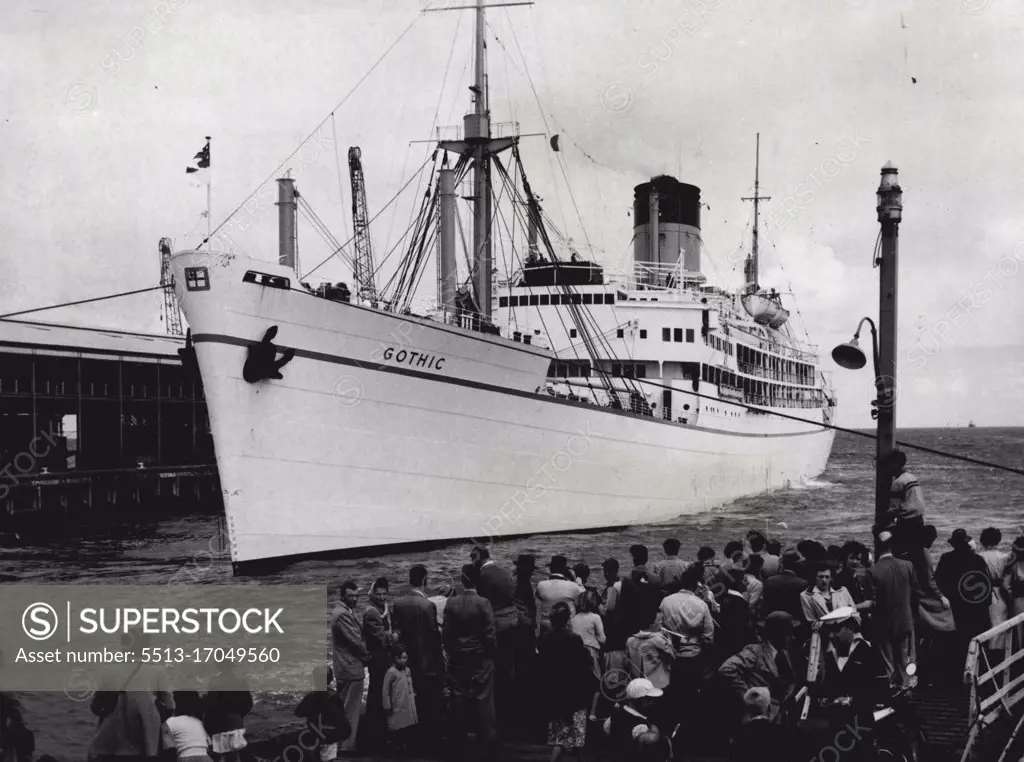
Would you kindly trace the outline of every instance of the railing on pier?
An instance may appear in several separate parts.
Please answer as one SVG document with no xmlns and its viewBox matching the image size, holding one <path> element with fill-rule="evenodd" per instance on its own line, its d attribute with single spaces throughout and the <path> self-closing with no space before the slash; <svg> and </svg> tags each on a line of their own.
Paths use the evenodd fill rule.
<svg viewBox="0 0 1024 762">
<path fill-rule="evenodd" d="M 964 672 L 964 681 L 970 690 L 968 738 L 961 762 L 977 759 L 976 750 L 981 733 L 1002 717 L 1014 717 L 1013 707 L 1024 698 L 1024 612 L 992 628 L 971 640 Z M 994 655 L 1000 653 L 992 648 L 993 641 L 1004 634 L 1008 636 L 1000 660 L 994 666 L 991 662 Z M 1017 731 L 1024 722 L 1023 715 L 1017 725 Z"/>
</svg>

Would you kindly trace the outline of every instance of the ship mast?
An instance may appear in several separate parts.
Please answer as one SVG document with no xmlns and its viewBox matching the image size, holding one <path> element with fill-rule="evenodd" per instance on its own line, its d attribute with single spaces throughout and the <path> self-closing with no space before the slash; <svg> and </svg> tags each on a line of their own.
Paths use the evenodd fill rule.
<svg viewBox="0 0 1024 762">
<path fill-rule="evenodd" d="M 473 227 L 473 288 L 477 311 L 482 325 L 491 324 L 492 298 L 493 245 L 491 234 L 492 191 L 490 173 L 491 157 L 515 145 L 518 137 L 492 138 L 491 133 L 486 67 L 485 6 L 483 0 L 476 0 L 475 6 L 462 6 L 453 10 L 470 7 L 476 12 L 474 69 L 474 84 L 469 88 L 473 94 L 474 111 L 464 116 L 464 132 L 462 140 L 438 141 L 441 148 L 471 159 L 473 163 L 473 192 L 471 198 L 474 204 Z M 515 2 L 489 6 L 530 4 Z"/>
<path fill-rule="evenodd" d="M 755 186 L 755 193 L 753 197 L 744 197 L 740 200 L 753 201 L 754 207 L 754 215 L 752 245 L 751 253 L 745 261 L 745 287 L 748 293 L 756 293 L 759 288 L 758 282 L 759 276 L 759 202 L 768 200 L 772 197 L 763 197 L 759 195 L 759 133 L 757 133 L 756 141 Z"/>
</svg>

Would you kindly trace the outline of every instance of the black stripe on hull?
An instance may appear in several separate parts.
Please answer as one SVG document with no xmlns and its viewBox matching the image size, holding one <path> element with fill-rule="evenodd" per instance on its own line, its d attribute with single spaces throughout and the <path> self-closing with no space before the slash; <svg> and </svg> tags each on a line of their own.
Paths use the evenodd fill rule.
<svg viewBox="0 0 1024 762">
<path fill-rule="evenodd" d="M 802 432 L 763 433 L 740 432 L 708 428 L 636 414 L 631 412 L 561 399 L 547 395 L 523 391 L 465 379 L 447 377 L 406 368 L 378 363 L 365 363 L 343 356 L 295 348 L 295 357 L 332 364 L 358 368 L 363 370 L 394 374 L 430 381 L 449 384 L 529 399 L 545 403 L 570 406 L 604 414 L 621 416 L 646 423 L 663 425 L 724 436 L 763 438 L 782 438 L 811 436 L 819 434 L 819 430 Z M 257 342 L 221 334 L 194 334 L 192 343 L 215 343 L 246 348 Z M 289 348 L 283 345 L 274 344 L 280 351 Z M 814 421 L 807 421 L 807 426 L 818 426 Z"/>
</svg>

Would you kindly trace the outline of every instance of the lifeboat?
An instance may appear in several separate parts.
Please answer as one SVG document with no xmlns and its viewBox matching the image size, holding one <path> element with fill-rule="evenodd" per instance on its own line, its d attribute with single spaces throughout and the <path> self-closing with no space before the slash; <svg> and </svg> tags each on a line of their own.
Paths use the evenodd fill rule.
<svg viewBox="0 0 1024 762">
<path fill-rule="evenodd" d="M 773 297 L 759 293 L 742 296 L 742 303 L 745 310 L 755 322 L 776 329 L 785 324 L 790 315 L 789 311 L 782 307 L 778 297 Z"/>
</svg>

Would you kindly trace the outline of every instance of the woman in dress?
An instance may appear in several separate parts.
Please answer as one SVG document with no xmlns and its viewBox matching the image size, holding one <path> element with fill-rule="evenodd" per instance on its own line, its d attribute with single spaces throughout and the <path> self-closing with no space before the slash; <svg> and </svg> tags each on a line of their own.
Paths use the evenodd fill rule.
<svg viewBox="0 0 1024 762">
<path fill-rule="evenodd" d="M 990 527 L 981 532 L 980 539 L 982 549 L 978 553 L 987 564 L 989 577 L 992 585 L 992 592 L 989 610 L 992 627 L 998 626 L 1007 620 L 1008 604 L 1002 582 L 1011 554 L 997 549 L 1002 540 L 1001 530 Z M 1000 662 L 1009 641 L 1010 634 L 1008 630 L 993 638 L 988 647 L 994 664 Z"/>
<path fill-rule="evenodd" d="M 553 605 L 550 614 L 551 630 L 545 633 L 538 645 L 542 682 L 545 689 L 542 694 L 548 719 L 548 745 L 553 746 L 551 762 L 557 762 L 567 748 L 581 756 L 586 739 L 587 713 L 598 685 L 593 673 L 592 661 L 581 637 L 570 630 L 571 611 L 568 603 L 560 602 Z"/>
</svg>

